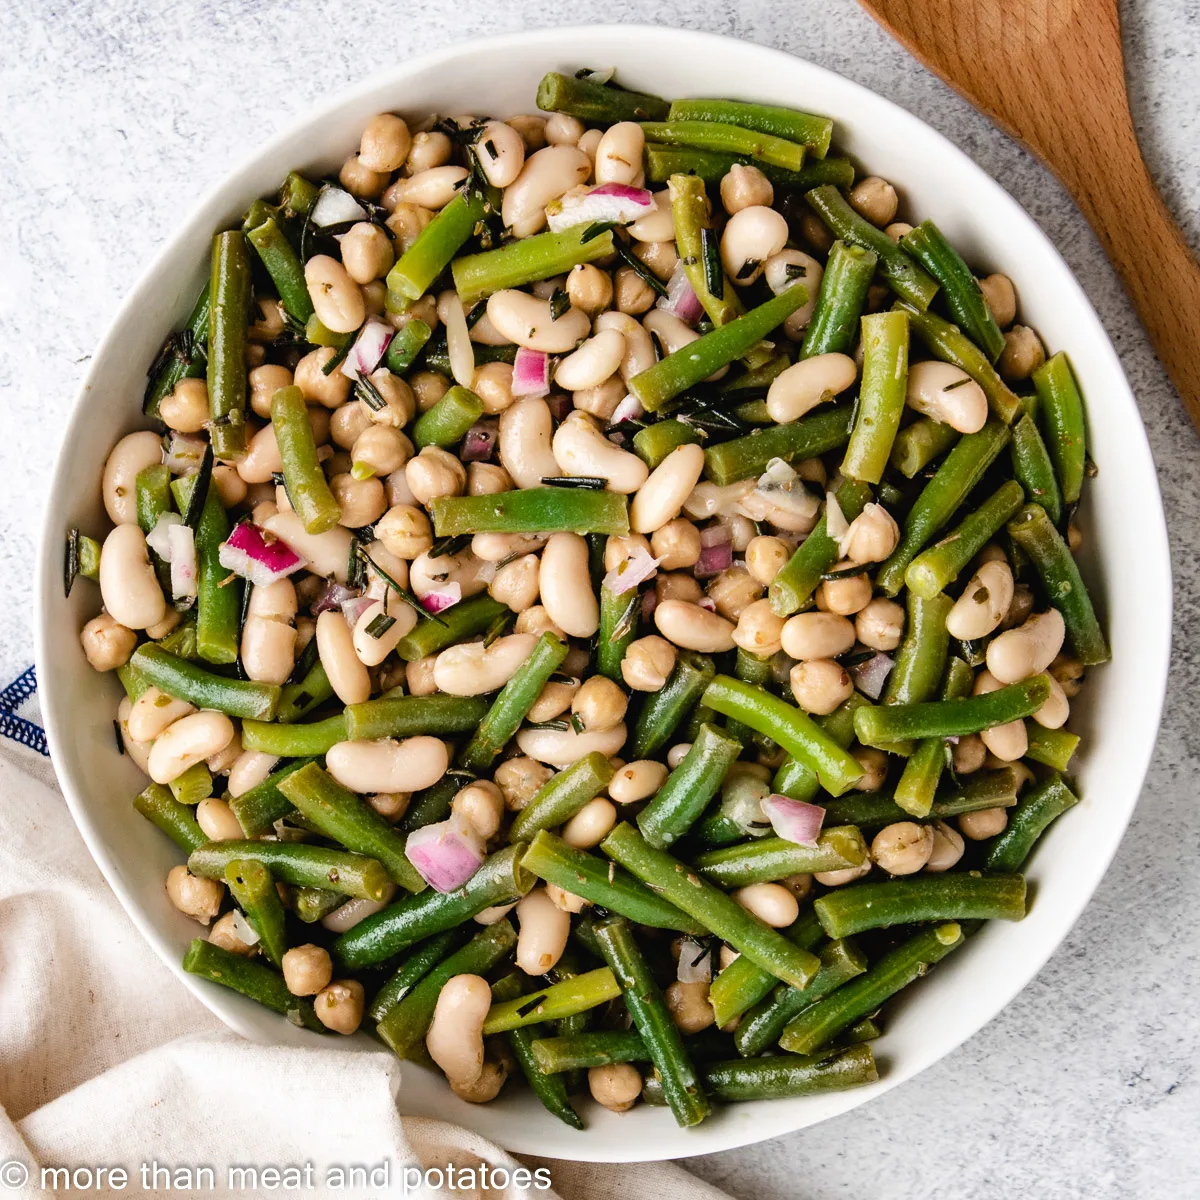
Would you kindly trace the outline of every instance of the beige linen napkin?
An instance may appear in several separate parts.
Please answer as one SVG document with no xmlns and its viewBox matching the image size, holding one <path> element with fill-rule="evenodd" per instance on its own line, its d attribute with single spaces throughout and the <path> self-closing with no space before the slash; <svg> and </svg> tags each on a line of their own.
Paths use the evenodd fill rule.
<svg viewBox="0 0 1200 1200">
<path fill-rule="evenodd" d="M 230 1032 L 181 986 L 143 941 L 104 881 L 77 832 L 44 758 L 4 743 L 0 780 L 0 1198 L 91 1195 L 236 1197 L 413 1196 L 523 1200 L 540 1197 L 678 1200 L 725 1200 L 724 1195 L 671 1164 L 621 1166 L 531 1160 L 524 1164 L 465 1128 L 397 1115 L 393 1102 L 399 1083 L 399 1064 L 387 1050 L 350 1055 L 336 1046 L 294 1049 L 253 1045 Z M 346 1173 L 352 1165 L 375 1169 L 362 1187 Z M 258 1178 L 231 1169 L 273 1167 L 281 1176 Z"/>
</svg>

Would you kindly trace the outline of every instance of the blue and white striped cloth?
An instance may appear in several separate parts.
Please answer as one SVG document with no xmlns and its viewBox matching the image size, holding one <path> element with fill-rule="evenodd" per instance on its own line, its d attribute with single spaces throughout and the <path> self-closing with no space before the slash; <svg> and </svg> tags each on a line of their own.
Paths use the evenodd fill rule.
<svg viewBox="0 0 1200 1200">
<path fill-rule="evenodd" d="M 41 726 L 28 715 L 23 715 L 21 710 L 37 715 L 36 701 L 37 683 L 35 667 L 31 666 L 0 692 L 0 735 L 44 756 L 49 757 L 46 735 Z"/>
</svg>

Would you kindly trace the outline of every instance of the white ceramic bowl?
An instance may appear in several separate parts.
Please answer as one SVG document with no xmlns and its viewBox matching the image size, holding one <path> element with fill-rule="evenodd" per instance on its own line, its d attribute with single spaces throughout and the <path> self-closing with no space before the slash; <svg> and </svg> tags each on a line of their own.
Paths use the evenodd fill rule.
<svg viewBox="0 0 1200 1200">
<path fill-rule="evenodd" d="M 1077 768 L 1084 801 L 1048 833 L 1030 865 L 1032 909 L 1022 924 L 994 923 L 889 1009 L 886 1036 L 877 1044 L 883 1077 L 871 1087 L 823 1096 L 729 1106 L 695 1130 L 678 1130 L 667 1110 L 639 1107 L 631 1116 L 590 1109 L 586 1134 L 569 1131 L 522 1091 L 485 1106 L 466 1105 L 420 1068 L 405 1068 L 401 1108 L 466 1124 L 512 1150 L 582 1160 L 659 1160 L 717 1151 L 793 1131 L 853 1108 L 933 1064 L 985 1024 L 1031 979 L 1068 932 L 1106 870 L 1136 803 L 1154 743 L 1166 681 L 1171 619 L 1171 581 L 1166 533 L 1154 467 L 1134 400 L 1110 343 L 1083 291 L 1045 235 L 1003 189 L 954 146 L 910 114 L 856 84 L 780 52 L 713 35 L 660 28 L 624 26 L 542 30 L 463 44 L 404 63 L 323 105 L 261 149 L 202 201 L 136 284 L 94 356 L 58 460 L 40 555 L 38 654 L 42 706 L 55 765 L 76 822 L 110 884 L 140 930 L 186 985 L 233 1030 L 264 1041 L 295 1042 L 312 1037 L 241 997 L 182 973 L 179 959 L 198 927 L 169 906 L 162 881 L 179 852 L 128 803 L 145 781 L 114 749 L 111 723 L 119 693 L 116 679 L 89 670 L 75 633 L 99 606 L 96 589 L 83 581 L 65 602 L 60 581 L 64 534 L 74 524 L 99 535 L 104 527 L 98 483 L 106 452 L 120 435 L 138 427 L 144 372 L 168 332 L 181 323 L 205 277 L 211 233 L 238 220 L 251 199 L 272 192 L 289 169 L 334 170 L 355 147 L 364 121 L 378 111 L 511 114 L 532 111 L 536 84 L 545 71 L 614 64 L 624 84 L 669 97 L 719 94 L 828 114 L 837 120 L 837 144 L 861 164 L 899 185 L 907 214 L 933 218 L 971 263 L 1014 278 L 1024 320 L 1039 331 L 1048 347 L 1068 349 L 1090 406 L 1092 454 L 1102 471 L 1087 487 L 1085 572 L 1115 650 L 1113 664 L 1094 672 L 1072 715 L 1072 727 L 1085 737 Z"/>
</svg>

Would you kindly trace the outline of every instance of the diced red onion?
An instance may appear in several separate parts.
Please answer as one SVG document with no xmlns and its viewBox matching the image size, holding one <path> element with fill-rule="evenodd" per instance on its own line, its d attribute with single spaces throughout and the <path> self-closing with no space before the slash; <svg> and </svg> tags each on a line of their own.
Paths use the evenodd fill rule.
<svg viewBox="0 0 1200 1200">
<path fill-rule="evenodd" d="M 732 566 L 733 554 L 730 530 L 722 524 L 707 527 L 701 531 L 701 552 L 693 568 L 693 574 L 697 579 L 713 577 Z"/>
<path fill-rule="evenodd" d="M 183 523 L 170 525 L 168 532 L 170 552 L 172 598 L 177 599 L 189 599 L 197 596 L 198 584 L 198 568 L 194 533 L 191 527 Z"/>
<path fill-rule="evenodd" d="M 359 620 L 365 612 L 379 601 L 375 598 L 367 595 L 353 595 L 342 601 L 340 605 L 341 611 L 352 631 L 357 625 Z"/>
<path fill-rule="evenodd" d="M 498 442 L 498 422 L 493 419 L 485 419 L 477 422 L 468 429 L 461 447 L 459 457 L 463 462 L 482 462 L 490 460 Z"/>
<path fill-rule="evenodd" d="M 516 353 L 513 366 L 512 393 L 515 397 L 539 397 L 547 395 L 550 391 L 550 367 L 548 355 L 544 352 L 531 350 L 525 347 L 519 347 Z"/>
<path fill-rule="evenodd" d="M 694 326 L 703 314 L 703 308 L 687 276 L 682 263 L 677 263 L 667 285 L 667 294 L 657 301 L 657 307 L 675 316 L 689 326 Z"/>
<path fill-rule="evenodd" d="M 318 229 L 364 219 L 367 214 L 360 204 L 347 192 L 340 188 L 326 187 L 320 193 L 311 213 L 311 222 Z"/>
<path fill-rule="evenodd" d="M 639 547 L 634 552 L 606 574 L 601 585 L 614 594 L 621 594 L 635 588 L 656 574 L 660 559 L 652 557 L 647 551 Z"/>
<path fill-rule="evenodd" d="M 894 659 L 881 652 L 869 659 L 850 668 L 850 673 L 858 690 L 872 700 L 877 700 L 882 693 L 888 677 L 894 666 Z"/>
<path fill-rule="evenodd" d="M 842 510 L 834 492 L 831 490 L 826 492 L 826 531 L 829 537 L 839 543 L 839 554 L 844 556 L 841 546 L 849 531 L 850 526 Z"/>
<path fill-rule="evenodd" d="M 396 330 L 382 320 L 372 317 L 364 324 L 341 366 L 341 374 L 355 380 L 363 376 L 368 376 L 377 369 Z"/>
<path fill-rule="evenodd" d="M 731 544 L 731 529 L 722 522 L 704 527 L 700 532 L 701 546 L 705 548 Z"/>
<path fill-rule="evenodd" d="M 708 612 L 713 613 L 717 612 L 717 606 L 715 600 L 705 594 L 696 602 L 698 606 Z"/>
<path fill-rule="evenodd" d="M 550 230 L 556 232 L 582 224 L 605 223 L 627 224 L 651 213 L 655 208 L 653 197 L 649 190 L 616 183 L 606 183 L 580 194 L 564 196 L 560 201 L 553 201 L 546 207 L 547 219 Z"/>
<path fill-rule="evenodd" d="M 658 603 L 657 591 L 655 588 L 651 588 L 642 594 L 641 616 L 643 620 L 650 620 Z"/>
<path fill-rule="evenodd" d="M 564 421 L 573 408 L 571 397 L 561 392 L 550 396 L 547 402 L 554 420 L 559 421 Z"/>
<path fill-rule="evenodd" d="M 259 935 L 240 911 L 235 908 L 231 910 L 232 916 L 232 927 L 239 940 L 246 946 L 255 946 L 259 941 Z"/>
<path fill-rule="evenodd" d="M 326 611 L 340 608 L 345 601 L 359 594 L 359 592 L 331 579 L 327 582 L 310 608 L 311 615 L 315 617 Z"/>
<path fill-rule="evenodd" d="M 173 432 L 168 446 L 164 460 L 173 475 L 177 476 L 191 474 L 199 469 L 207 448 L 207 442 L 202 438 Z"/>
<path fill-rule="evenodd" d="M 245 520 L 236 525 L 227 540 L 219 549 L 219 563 L 227 569 L 259 586 L 266 586 L 288 576 L 305 566 L 308 561 L 285 542 L 250 522 Z"/>
<path fill-rule="evenodd" d="M 618 404 L 614 410 L 609 422 L 610 426 L 620 424 L 626 421 L 640 419 L 644 414 L 645 410 L 635 396 L 627 394 Z"/>
<path fill-rule="evenodd" d="M 683 983 L 709 983 L 712 977 L 712 955 L 709 947 L 697 940 L 690 937 L 683 937 L 680 943 L 680 953 L 677 966 L 677 980 Z"/>
<path fill-rule="evenodd" d="M 452 581 L 426 593 L 420 597 L 422 606 L 430 613 L 437 614 L 460 602 L 462 598 L 462 590 L 460 582 Z"/>
<path fill-rule="evenodd" d="M 167 512 L 160 515 L 154 527 L 146 537 L 147 544 L 163 561 L 170 563 L 172 554 L 169 535 L 171 527 L 183 523 L 183 517 L 176 513 Z"/>
<path fill-rule="evenodd" d="M 472 877 L 484 860 L 485 852 L 482 840 L 469 824 L 453 815 L 449 820 L 421 827 L 409 835 L 405 848 L 405 854 L 419 873 L 437 892 L 444 893 L 454 891 L 461 887 Z"/>
<path fill-rule="evenodd" d="M 772 794 L 762 800 L 761 808 L 779 837 L 803 846 L 816 846 L 825 816 L 825 808 L 777 794 Z"/>
</svg>

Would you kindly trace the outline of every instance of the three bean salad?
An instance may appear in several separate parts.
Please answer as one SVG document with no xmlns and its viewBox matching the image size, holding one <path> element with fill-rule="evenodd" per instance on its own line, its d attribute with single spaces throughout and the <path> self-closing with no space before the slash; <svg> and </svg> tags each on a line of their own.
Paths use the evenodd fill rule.
<svg viewBox="0 0 1200 1200">
<path fill-rule="evenodd" d="M 117 744 L 151 781 L 132 803 L 186 855 L 164 881 L 171 903 L 203 927 L 183 966 L 316 1032 L 370 1030 L 401 1058 L 440 1069 L 461 1099 L 485 1103 L 522 1079 L 551 1114 L 581 1130 L 578 1096 L 620 1113 L 641 1099 L 694 1126 L 718 1104 L 852 1087 L 878 1078 L 871 1043 L 886 1025 L 886 1003 L 991 919 L 1020 920 L 1027 909 L 1023 866 L 1045 828 L 1078 801 L 1067 770 L 1080 739 L 1064 727 L 1086 671 L 1110 655 L 1074 558 L 1086 456 L 1083 402 L 1064 354 L 1047 358 L 1005 274 L 979 279 L 931 220 L 907 224 L 894 186 L 831 152 L 832 121 L 784 108 L 716 99 L 669 101 L 618 87 L 608 71 L 544 76 L 533 116 L 373 117 L 335 180 L 293 175 L 212 241 L 210 282 L 150 368 L 143 429 L 119 439 L 102 471 L 107 535 L 69 534 L 66 584 L 97 579 L 103 608 L 80 633 L 88 663 L 120 678 Z"/>
</svg>

